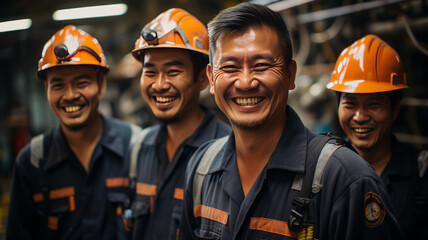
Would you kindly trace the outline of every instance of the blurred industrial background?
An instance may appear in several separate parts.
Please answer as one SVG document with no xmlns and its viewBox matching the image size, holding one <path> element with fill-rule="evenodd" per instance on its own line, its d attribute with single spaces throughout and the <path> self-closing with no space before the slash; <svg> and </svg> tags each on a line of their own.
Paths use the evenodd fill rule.
<svg viewBox="0 0 428 240">
<path fill-rule="evenodd" d="M 68 24 L 73 24 L 96 37 L 103 47 L 111 71 L 108 77 L 108 90 L 103 99 L 101 110 L 104 114 L 144 126 L 152 124 L 154 119 L 146 108 L 140 94 L 139 83 L 140 66 L 129 54 L 143 26 L 160 13 L 171 7 L 177 7 L 186 9 L 206 24 L 220 10 L 237 4 L 244 1 L 232 0 L 90 0 L 83 1 L 75 0 L 60 1 L 46 0 L 31 1 L 26 0 L 0 0 L 0 22 L 22 19 L 31 19 L 31 24 L 28 29 L 5 32 L 0 32 L 0 224 L 0 240 L 4 235 L 11 180 L 15 157 L 31 137 L 54 126 L 57 122 L 47 103 L 42 82 L 38 81 L 35 74 L 42 49 L 47 40 L 58 30 Z M 396 49 L 404 61 L 408 82 L 411 88 L 405 91 L 405 97 L 399 118 L 396 123 L 395 130 L 401 140 L 419 147 L 428 148 L 428 0 L 285 0 L 281 1 L 255 0 L 253 2 L 265 4 L 282 13 L 289 25 L 294 41 L 295 58 L 298 64 L 298 75 L 296 81 L 296 89 L 292 91 L 289 102 L 298 112 L 309 127 L 318 132 L 332 131 L 341 134 L 336 117 L 336 101 L 334 93 L 325 89 L 337 57 L 344 48 L 356 40 L 369 33 L 378 35 Z M 124 3 L 127 7 L 123 15 L 108 17 L 55 21 L 52 15 L 57 9 Z M 215 109 L 215 103 L 206 90 L 202 97 L 205 104 Z"/>
</svg>

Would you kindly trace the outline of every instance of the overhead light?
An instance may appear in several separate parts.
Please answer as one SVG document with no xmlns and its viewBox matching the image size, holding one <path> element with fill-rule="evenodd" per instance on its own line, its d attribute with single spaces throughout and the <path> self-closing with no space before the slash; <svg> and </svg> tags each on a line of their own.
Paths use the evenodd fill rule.
<svg viewBox="0 0 428 240">
<path fill-rule="evenodd" d="M 75 8 L 66 9 L 58 10 L 53 13 L 53 19 L 57 21 L 66 20 L 76 19 L 93 18 L 101 17 L 116 16 L 122 15 L 126 13 L 128 8 L 126 4 L 120 3 L 122 4 L 117 4 L 103 5 L 87 7 Z"/>
<path fill-rule="evenodd" d="M 32 23 L 31 19 L 23 19 L 19 20 L 15 20 L 11 21 L 0 22 L 0 32 L 4 32 L 20 30 L 24 30 L 30 28 L 30 27 Z"/>
</svg>

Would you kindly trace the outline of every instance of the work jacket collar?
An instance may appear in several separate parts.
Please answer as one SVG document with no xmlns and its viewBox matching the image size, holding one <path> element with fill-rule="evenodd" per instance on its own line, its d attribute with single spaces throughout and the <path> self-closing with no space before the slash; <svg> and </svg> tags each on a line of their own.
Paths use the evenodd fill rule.
<svg viewBox="0 0 428 240">
<path fill-rule="evenodd" d="M 50 145 L 46 151 L 48 151 L 46 163 L 43 170 L 47 170 L 52 167 L 64 161 L 74 155 L 75 155 L 71 149 L 60 126 L 53 129 Z M 107 119 L 101 115 L 101 117 L 103 124 L 102 134 L 98 144 L 101 144 L 102 147 L 109 150 L 117 155 L 122 159 L 127 151 L 122 143 L 123 139 L 119 136 L 124 136 L 124 134 L 120 132 L 118 128 L 112 126 L 112 122 Z"/>
<path fill-rule="evenodd" d="M 217 120 L 215 115 L 213 111 L 203 106 L 200 106 L 204 113 L 204 117 L 201 123 L 191 136 L 184 141 L 184 145 L 185 144 L 192 147 L 197 148 L 206 142 L 214 138 L 218 127 Z M 158 132 L 155 134 L 149 134 L 144 141 L 144 144 L 149 145 L 155 145 L 160 143 L 164 139 L 160 136 L 166 137 L 167 131 L 166 124 L 161 124 L 154 127 L 152 131 Z M 156 128 L 159 131 L 155 131 Z"/>
<path fill-rule="evenodd" d="M 391 135 L 391 157 L 382 175 L 388 175 L 407 176 L 411 176 L 412 174 L 412 166 L 411 161 L 415 161 L 409 155 L 409 151 L 405 151 L 409 148 L 397 140 L 396 136 L 392 134 Z"/>
</svg>

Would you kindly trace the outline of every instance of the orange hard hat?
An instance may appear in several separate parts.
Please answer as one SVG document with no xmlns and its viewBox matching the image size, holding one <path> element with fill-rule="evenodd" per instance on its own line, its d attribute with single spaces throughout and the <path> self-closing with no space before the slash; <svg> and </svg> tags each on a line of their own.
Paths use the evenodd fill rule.
<svg viewBox="0 0 428 240">
<path fill-rule="evenodd" d="M 91 36 L 82 30 L 72 25 L 67 25 L 52 36 L 50 40 L 46 43 L 43 49 L 41 58 L 40 58 L 37 72 L 37 76 L 41 79 L 45 79 L 44 74 L 45 70 L 55 67 L 61 66 L 90 65 L 98 66 L 107 72 L 109 67 L 106 63 L 104 54 L 102 49 L 96 38 Z"/>
<path fill-rule="evenodd" d="M 208 50 L 209 46 L 208 41 L 208 33 L 206 27 L 195 17 L 183 9 L 173 8 L 162 13 L 143 28 L 141 33 L 135 44 L 135 47 L 132 52 L 133 56 L 140 61 L 143 53 L 145 49 L 154 48 L 178 48 L 193 51 L 208 56 Z"/>
<path fill-rule="evenodd" d="M 337 61 L 329 83 L 327 84 L 327 88 L 338 92 L 355 93 L 371 93 L 391 91 L 408 88 L 405 71 L 403 71 L 402 62 L 396 51 L 384 41 L 375 35 L 368 35 L 353 43 L 353 44 L 342 51 Z"/>
</svg>

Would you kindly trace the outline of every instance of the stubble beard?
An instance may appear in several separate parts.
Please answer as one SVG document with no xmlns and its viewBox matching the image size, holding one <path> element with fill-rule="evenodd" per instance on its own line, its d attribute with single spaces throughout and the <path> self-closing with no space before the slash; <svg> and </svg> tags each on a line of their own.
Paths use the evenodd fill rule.
<svg viewBox="0 0 428 240">
<path fill-rule="evenodd" d="M 237 121 L 229 120 L 231 124 L 239 129 L 248 131 L 252 131 L 259 130 L 263 125 L 265 121 L 263 120 L 255 122 L 241 123 L 235 122 Z"/>
</svg>

